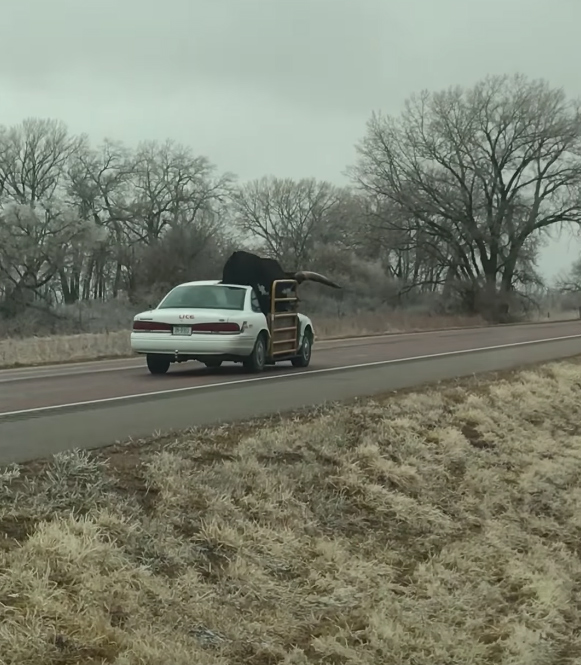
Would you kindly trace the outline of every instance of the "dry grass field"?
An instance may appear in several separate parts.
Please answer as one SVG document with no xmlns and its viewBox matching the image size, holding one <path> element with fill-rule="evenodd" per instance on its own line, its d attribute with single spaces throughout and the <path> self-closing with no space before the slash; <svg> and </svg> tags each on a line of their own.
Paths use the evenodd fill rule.
<svg viewBox="0 0 581 665">
<path fill-rule="evenodd" d="M 572 664 L 581 662 L 581 362 L 550 364 L 494 377 L 451 382 L 428 389 L 212 430 L 198 430 L 116 448 L 94 455 L 75 452 L 56 457 L 53 461 L 5 470 L 0 477 L 0 662 L 4 665 L 243 665 L 396 665 Z"/>
<path fill-rule="evenodd" d="M 124 330 L 115 332 L 41 337 L 12 338 L 0 339 L 0 367 L 30 366 L 56 363 L 95 360 L 107 358 L 121 358 L 131 356 L 130 339 L 130 331 Z M 334 318 L 330 317 L 313 317 L 318 337 L 324 339 L 365 335 L 389 332 L 397 332 L 483 325 L 484 321 L 477 317 L 416 315 L 412 313 L 398 312 L 389 315 L 370 312 L 353 317 Z"/>
<path fill-rule="evenodd" d="M 53 364 L 130 357 L 132 353 L 130 347 L 130 334 L 128 330 L 97 333 L 87 333 L 71 335 L 57 335 L 40 337 L 0 338 L 0 368 Z M 347 317 L 331 317 L 313 316 L 318 339 L 326 339 L 371 335 L 375 334 L 405 332 L 486 325 L 486 321 L 476 316 L 442 316 L 399 311 L 388 314 L 373 312 L 369 312 Z M 551 313 L 550 319 L 545 316 L 533 316 L 530 320 L 534 322 L 548 320 L 553 321 L 574 319 L 579 316 L 577 311 Z"/>
</svg>

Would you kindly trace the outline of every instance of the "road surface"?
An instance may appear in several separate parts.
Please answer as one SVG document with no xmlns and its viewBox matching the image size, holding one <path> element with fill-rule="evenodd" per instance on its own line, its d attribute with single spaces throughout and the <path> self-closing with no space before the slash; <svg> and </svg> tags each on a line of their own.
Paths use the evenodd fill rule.
<svg viewBox="0 0 581 665">
<path fill-rule="evenodd" d="M 311 363 L 308 369 L 295 369 L 288 363 L 268 369 L 259 376 L 245 374 L 240 366 L 227 364 L 217 370 L 208 370 L 195 362 L 173 365 L 168 375 L 158 377 L 149 374 L 142 359 L 135 359 L 0 371 L 0 464 L 24 461 L 45 456 L 74 447 L 93 448 L 129 438 L 143 438 L 154 432 L 253 417 L 333 400 L 350 398 L 478 372 L 504 369 L 521 364 L 581 354 L 581 322 L 574 321 L 550 324 L 440 331 L 316 342 Z"/>
</svg>

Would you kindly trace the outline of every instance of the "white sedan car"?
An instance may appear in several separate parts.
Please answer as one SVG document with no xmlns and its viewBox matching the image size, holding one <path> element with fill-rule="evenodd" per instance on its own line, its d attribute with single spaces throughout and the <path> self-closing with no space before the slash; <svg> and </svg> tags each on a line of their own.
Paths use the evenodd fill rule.
<svg viewBox="0 0 581 665">
<path fill-rule="evenodd" d="M 184 283 L 171 290 L 155 309 L 137 314 L 134 318 L 131 336 L 131 347 L 134 352 L 146 355 L 147 365 L 151 374 L 165 374 L 173 362 L 196 360 L 210 367 L 218 367 L 225 361 L 241 362 L 248 371 L 261 372 L 265 365 L 287 360 L 297 367 L 307 367 L 310 361 L 312 346 L 315 336 L 312 321 L 304 314 L 293 312 L 277 314 L 273 323 L 260 310 L 256 295 L 251 286 L 228 285 L 216 280 Z"/>
</svg>

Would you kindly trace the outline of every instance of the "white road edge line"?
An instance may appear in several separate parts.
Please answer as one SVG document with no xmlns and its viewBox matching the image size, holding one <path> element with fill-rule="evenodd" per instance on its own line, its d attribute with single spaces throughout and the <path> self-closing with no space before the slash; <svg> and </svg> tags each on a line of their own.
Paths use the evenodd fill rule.
<svg viewBox="0 0 581 665">
<path fill-rule="evenodd" d="M 210 389 L 257 382 L 262 381 L 291 379 L 300 376 L 328 373 L 345 370 L 402 363 L 417 360 L 424 360 L 442 357 L 517 347 L 550 342 L 562 341 L 581 338 L 581 334 L 548 338 L 466 349 L 378 361 L 328 368 L 317 369 L 270 376 L 262 376 L 209 384 L 127 395 L 43 407 L 39 407 L 8 412 L 0 412 L 0 422 L 6 418 L 21 415 L 57 411 L 64 409 L 119 402 L 129 400 L 173 394 L 192 392 L 199 390 Z"/>
<path fill-rule="evenodd" d="M 64 374 L 76 374 L 121 371 L 142 367 L 137 363 L 143 359 L 139 357 L 123 357 L 55 364 L 4 368 L 0 368 L 0 382 L 38 378 L 33 374 L 54 371 Z M 502 329 L 502 326 L 478 326 L 466 328 L 459 327 L 407 332 L 397 332 L 330 339 L 318 339 L 313 348 L 319 348 L 322 344 L 329 345 L 340 345 L 344 343 L 373 340 L 389 339 L 446 333 L 456 333 L 466 331 L 477 331 L 493 329 Z M 553 321 L 547 325 L 568 324 L 577 321 L 575 318 L 570 320 Z M 112 363 L 127 363 L 127 366 L 119 367 L 99 367 L 97 366 Z M 538 323 L 524 323 L 510 326 L 516 328 L 538 326 Z M 75 368 L 82 371 L 86 367 L 86 371 L 74 372 Z M 23 376 L 8 376 L 12 374 L 20 374 Z"/>
</svg>

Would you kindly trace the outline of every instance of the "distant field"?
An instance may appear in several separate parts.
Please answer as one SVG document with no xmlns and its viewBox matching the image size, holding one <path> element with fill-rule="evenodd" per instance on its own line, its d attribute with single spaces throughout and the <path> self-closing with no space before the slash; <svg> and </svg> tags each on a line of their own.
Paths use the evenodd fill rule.
<svg viewBox="0 0 581 665">
<path fill-rule="evenodd" d="M 305 665 L 309 664 L 390 665 L 575 663 L 581 659 L 581 399 L 581 361 L 553 363 L 520 372 L 447 383 L 439 387 L 212 430 L 198 430 L 93 454 L 75 453 L 0 473 L 0 662 L 17 665 L 112 663 L 119 665 Z"/>
<path fill-rule="evenodd" d="M 0 339 L 0 367 L 36 365 L 55 363 L 127 357 L 131 356 L 130 339 L 129 330 L 104 333 L 88 333 L 84 334 Z M 323 339 L 336 337 L 359 336 L 379 333 L 435 329 L 481 325 L 484 321 L 477 317 L 453 317 L 397 312 L 389 316 L 370 312 L 356 316 L 336 318 L 330 317 L 313 317 L 318 338 Z"/>
</svg>

